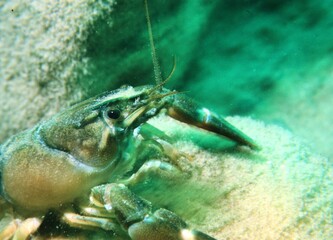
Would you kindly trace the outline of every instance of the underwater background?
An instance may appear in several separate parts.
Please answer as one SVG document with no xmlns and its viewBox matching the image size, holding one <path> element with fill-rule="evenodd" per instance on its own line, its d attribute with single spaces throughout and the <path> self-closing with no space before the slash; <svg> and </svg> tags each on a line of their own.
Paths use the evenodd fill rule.
<svg viewBox="0 0 333 240">
<path fill-rule="evenodd" d="M 217 179 L 211 182 L 225 189 L 221 204 L 215 209 L 208 209 L 203 221 L 191 220 L 198 226 L 220 239 L 333 239 L 333 147 L 333 107 L 333 11 L 333 1 L 293 0 L 289 1 L 277 0 L 210 0 L 151 0 L 148 1 L 155 42 L 164 78 L 171 72 L 176 57 L 176 71 L 165 87 L 185 92 L 200 103 L 224 116 L 240 116 L 229 118 L 231 122 L 255 139 L 263 146 L 262 152 L 250 157 L 232 152 L 220 152 L 215 139 L 208 143 L 201 143 L 202 150 L 192 145 L 189 151 L 199 151 L 202 158 L 211 159 L 211 170 L 218 165 L 218 173 L 207 173 Z M 15 133 L 30 127 L 72 104 L 88 97 L 126 85 L 154 84 L 154 79 L 143 0 L 113 0 L 44 1 L 2 0 L 0 4 L 0 144 Z M 174 126 L 174 132 L 182 130 Z M 210 226 L 209 219 L 215 224 Z"/>
</svg>

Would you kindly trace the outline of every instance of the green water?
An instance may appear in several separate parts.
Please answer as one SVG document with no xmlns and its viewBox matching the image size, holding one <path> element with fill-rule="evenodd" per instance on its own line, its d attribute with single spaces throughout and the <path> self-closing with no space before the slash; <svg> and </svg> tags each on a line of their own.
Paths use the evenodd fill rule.
<svg viewBox="0 0 333 240">
<path fill-rule="evenodd" d="M 331 75 L 332 58 L 333 16 L 329 9 L 333 6 L 333 2 L 328 0 L 317 3 L 310 1 L 216 1 L 184 1 L 180 3 L 175 1 L 149 1 L 154 36 L 163 73 L 166 77 L 171 70 L 173 55 L 177 60 L 177 69 L 167 87 L 186 92 L 205 106 L 211 107 L 223 115 L 248 115 L 286 127 L 305 139 L 326 156 L 333 156 L 330 148 L 333 131 L 329 124 L 332 119 L 332 110 L 325 104 L 332 101 L 331 93 L 333 82 Z M 91 34 L 88 40 L 88 57 L 92 58 L 92 71 L 89 77 L 106 80 L 111 78 L 113 85 L 131 84 L 138 85 L 153 82 L 152 71 L 144 12 L 141 1 L 128 1 L 131 3 L 119 2 L 115 9 L 112 28 L 108 29 L 105 21 L 95 27 L 102 27 L 96 30 L 97 34 Z"/>
</svg>

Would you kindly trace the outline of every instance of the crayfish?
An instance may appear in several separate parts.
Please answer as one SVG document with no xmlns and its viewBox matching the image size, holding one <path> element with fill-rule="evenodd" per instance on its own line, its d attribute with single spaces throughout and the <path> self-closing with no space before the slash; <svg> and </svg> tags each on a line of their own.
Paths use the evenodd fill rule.
<svg viewBox="0 0 333 240">
<path fill-rule="evenodd" d="M 147 19 L 155 73 L 156 85 L 135 87 L 126 86 L 97 96 L 81 102 L 57 114 L 50 119 L 12 137 L 2 144 L 0 150 L 0 176 L 1 202 L 2 206 L 9 205 L 14 209 L 16 216 L 0 231 L 0 239 L 17 239 L 22 240 L 38 234 L 38 230 L 49 211 L 57 212 L 59 221 L 75 228 L 101 229 L 136 240 L 143 239 L 195 239 L 208 240 L 213 238 L 197 230 L 192 229 L 176 214 L 164 208 L 154 209 L 152 203 L 140 197 L 130 190 L 129 185 L 139 184 L 141 177 L 152 172 L 161 172 L 161 174 L 172 174 L 180 171 L 177 165 L 177 157 L 169 152 L 173 144 L 168 140 L 168 136 L 148 123 L 148 120 L 160 114 L 165 114 L 177 120 L 220 135 L 253 149 L 258 148 L 253 140 L 211 111 L 202 107 L 182 93 L 168 90 L 164 86 L 168 79 L 162 80 L 155 51 L 148 12 L 147 0 L 145 2 Z M 170 161 L 152 159 L 148 156 L 138 157 L 138 150 L 153 145 Z"/>
</svg>

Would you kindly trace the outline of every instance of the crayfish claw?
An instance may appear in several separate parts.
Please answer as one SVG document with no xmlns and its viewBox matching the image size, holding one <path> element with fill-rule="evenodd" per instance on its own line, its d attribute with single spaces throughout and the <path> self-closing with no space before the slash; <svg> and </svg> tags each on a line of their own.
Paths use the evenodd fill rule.
<svg viewBox="0 0 333 240">
<path fill-rule="evenodd" d="M 256 144 L 254 140 L 225 120 L 217 114 L 213 112 L 206 108 L 202 107 L 190 98 L 183 94 L 178 94 L 171 97 L 173 98 L 172 102 L 168 109 L 168 115 L 173 118 L 182 122 L 193 125 L 200 128 L 217 134 L 225 137 L 239 144 L 247 146 L 255 150 L 260 150 L 260 147 Z"/>
</svg>

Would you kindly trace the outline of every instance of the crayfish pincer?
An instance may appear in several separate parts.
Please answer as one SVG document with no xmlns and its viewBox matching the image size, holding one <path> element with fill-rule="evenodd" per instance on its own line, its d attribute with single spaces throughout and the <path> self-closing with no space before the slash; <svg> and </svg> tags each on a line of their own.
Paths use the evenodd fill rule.
<svg viewBox="0 0 333 240">
<path fill-rule="evenodd" d="M 121 236 L 125 239 L 142 240 L 168 240 L 207 240 L 214 239 L 206 234 L 190 228 L 178 215 L 166 209 L 156 209 L 153 204 L 132 192 L 130 186 L 138 185 L 145 175 L 152 174 L 170 176 L 183 173 L 177 164 L 178 158 L 169 136 L 148 123 L 150 119 L 160 114 L 165 114 L 180 121 L 228 138 L 241 145 L 256 149 L 257 146 L 253 140 L 211 111 L 202 107 L 183 94 L 166 89 L 159 72 L 150 26 L 147 2 L 145 2 L 156 80 L 156 84 L 138 87 L 126 86 L 89 99 L 79 103 L 57 114 L 50 119 L 10 138 L 0 148 L 0 204 L 1 210 L 0 239 L 24 240 L 32 236 L 40 234 L 40 228 L 50 212 L 56 212 L 55 216 L 60 224 L 68 225 L 72 228 L 103 230 L 112 233 L 109 235 Z M 153 147 L 159 153 L 151 156 L 149 151 L 140 151 Z M 7 224 L 3 224 L 3 219 L 7 219 Z M 155 156 L 166 156 L 159 159 Z"/>
</svg>

